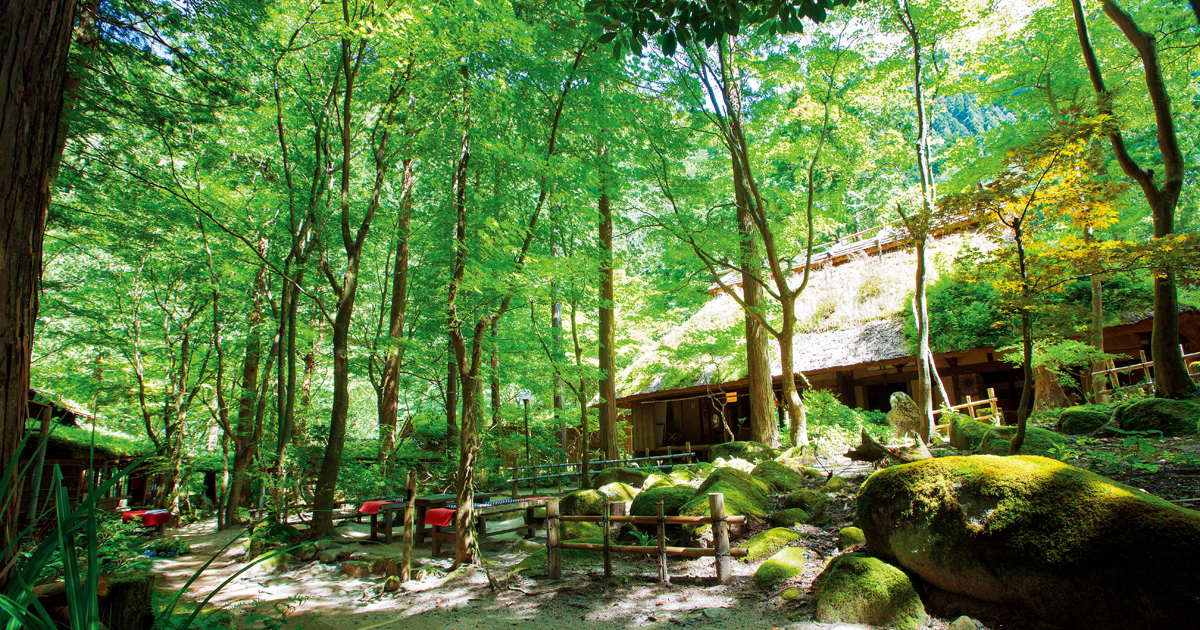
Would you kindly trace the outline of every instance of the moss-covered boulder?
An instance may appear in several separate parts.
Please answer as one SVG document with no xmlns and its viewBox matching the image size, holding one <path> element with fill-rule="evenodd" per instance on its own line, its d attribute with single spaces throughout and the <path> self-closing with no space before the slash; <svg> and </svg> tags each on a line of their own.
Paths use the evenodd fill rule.
<svg viewBox="0 0 1200 630">
<path fill-rule="evenodd" d="M 779 527 L 790 527 L 797 524 L 801 524 L 810 521 L 810 516 L 805 510 L 798 508 L 785 509 L 775 513 L 771 516 L 772 525 Z"/>
<path fill-rule="evenodd" d="M 788 495 L 783 502 L 784 509 L 792 509 L 797 508 L 805 510 L 810 516 L 815 517 L 821 515 L 829 505 L 830 500 L 829 496 L 823 493 L 809 489 L 802 489 Z"/>
<path fill-rule="evenodd" d="M 826 493 L 843 492 L 848 488 L 848 482 L 840 476 L 834 475 L 829 478 L 821 488 L 821 491 Z"/>
<path fill-rule="evenodd" d="M 566 515 L 601 515 L 608 500 L 606 495 L 595 489 L 586 489 L 573 492 L 563 497 L 560 502 L 560 513 Z"/>
<path fill-rule="evenodd" d="M 852 553 L 839 556 L 831 561 L 814 583 L 816 606 L 816 621 L 824 623 L 858 623 L 904 630 L 919 628 L 925 623 L 925 612 L 923 604 L 908 576 L 900 569 L 862 553 Z"/>
<path fill-rule="evenodd" d="M 693 497 L 696 489 L 686 486 L 673 486 L 667 485 L 644 490 L 635 497 L 631 506 L 630 513 L 636 516 L 657 516 L 657 502 L 661 500 L 664 504 L 664 515 L 671 516 L 678 516 L 680 508 Z"/>
<path fill-rule="evenodd" d="M 727 460 L 742 459 L 756 464 L 764 459 L 772 460 L 779 455 L 779 451 L 759 442 L 747 441 L 736 441 L 714 445 L 709 451 L 709 460 L 714 461 L 721 459 Z"/>
<path fill-rule="evenodd" d="M 937 458 L 887 468 L 872 475 L 859 490 L 855 522 L 863 530 L 871 553 L 895 563 L 942 590 L 1002 604 L 1023 607 L 1040 618 L 1065 626 L 1103 629 L 1186 627 L 1200 617 L 1200 515 L 1106 478 L 1050 459 L 1030 456 L 975 456 Z"/>
<path fill-rule="evenodd" d="M 977 450 L 983 454 L 1002 455 L 1008 454 L 1012 439 L 1016 434 L 1018 427 L 1012 426 L 995 426 L 988 423 L 967 418 L 951 420 L 950 439 L 951 445 L 960 450 L 973 451 Z M 1065 437 L 1052 431 L 1035 427 L 1027 427 L 1026 433 L 1021 450 L 1021 454 L 1028 455 L 1051 456 L 1055 448 L 1065 445 L 1067 441 Z"/>
<path fill-rule="evenodd" d="M 715 468 L 713 464 L 706 462 L 698 462 L 688 465 L 678 465 L 672 468 L 666 477 L 677 485 L 687 485 L 695 488 L 705 480 Z"/>
<path fill-rule="evenodd" d="M 785 547 L 790 543 L 801 538 L 801 533 L 782 527 L 775 527 L 753 535 L 741 546 L 747 550 L 747 555 L 742 558 L 742 562 L 751 563 L 772 555 Z"/>
<path fill-rule="evenodd" d="M 1200 419 L 1200 400 L 1174 400 L 1158 398 L 1147 398 L 1117 407 L 1113 413 L 1112 424 L 1124 431 L 1160 431 L 1165 438 L 1196 433 Z"/>
<path fill-rule="evenodd" d="M 651 489 L 666 487 L 673 487 L 677 485 L 672 478 L 667 477 L 667 478 L 660 479 L 652 483 L 648 483 L 643 489 L 643 491 Z"/>
<path fill-rule="evenodd" d="M 603 537 L 603 524 L 584 522 L 563 522 L 561 528 L 561 539 L 567 540 L 583 538 L 594 538 Z"/>
<path fill-rule="evenodd" d="M 774 493 L 789 493 L 804 487 L 807 480 L 805 476 L 786 466 L 773 460 L 762 460 L 751 471 L 752 476 L 766 482 Z"/>
<path fill-rule="evenodd" d="M 762 587 L 769 587 L 780 581 L 795 577 L 803 573 L 807 555 L 807 551 L 801 547 L 786 547 L 770 557 L 755 571 L 754 578 L 757 584 Z"/>
<path fill-rule="evenodd" d="M 1070 435 L 1090 434 L 1108 422 L 1110 414 L 1095 406 L 1086 406 L 1082 405 L 1065 408 L 1060 414 L 1058 426 L 1063 433 Z"/>
<path fill-rule="evenodd" d="M 710 516 L 708 493 L 722 493 L 724 497 L 724 505 L 727 515 L 744 515 L 750 520 L 765 521 L 770 507 L 767 484 L 742 471 L 732 468 L 721 467 L 715 469 L 694 493 L 692 498 L 680 508 L 680 515 L 691 516 Z M 707 526 L 684 526 L 684 532 L 689 538 L 696 539 L 700 538 L 711 528 Z M 734 524 L 730 523 L 730 535 L 735 538 L 743 532 L 746 524 Z"/>
<path fill-rule="evenodd" d="M 652 474 L 653 470 L 624 467 L 606 468 L 592 477 L 592 483 L 593 487 L 599 488 L 614 482 L 618 482 L 626 484 L 634 488 L 642 488 L 648 477 Z"/>
<path fill-rule="evenodd" d="M 839 530 L 837 541 L 837 546 L 839 550 L 845 550 L 853 546 L 865 543 L 865 536 L 862 530 L 856 527 L 846 527 Z"/>
<path fill-rule="evenodd" d="M 626 483 L 620 482 L 613 482 L 598 487 L 598 491 L 607 497 L 610 502 L 629 502 L 633 500 L 640 491 Z"/>
</svg>

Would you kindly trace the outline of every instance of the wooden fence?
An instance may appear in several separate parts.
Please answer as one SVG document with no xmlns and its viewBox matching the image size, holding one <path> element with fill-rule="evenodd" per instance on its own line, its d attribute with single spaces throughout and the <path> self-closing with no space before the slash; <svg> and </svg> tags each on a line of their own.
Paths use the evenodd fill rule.
<svg viewBox="0 0 1200 630">
<path fill-rule="evenodd" d="M 1139 351 L 1140 362 L 1125 366 L 1117 367 L 1112 359 L 1105 361 L 1106 369 L 1092 372 L 1092 381 L 1094 390 L 1098 398 L 1103 395 L 1107 395 L 1104 388 L 1108 387 L 1113 394 L 1134 389 L 1141 389 L 1152 396 L 1154 392 L 1154 382 L 1151 370 L 1155 363 L 1148 359 L 1144 351 Z M 1193 369 L 1192 363 L 1200 360 L 1200 351 L 1189 354 L 1184 354 L 1183 358 L 1191 377 L 1195 380 L 1200 381 L 1200 368 Z M 1120 376 L 1125 373 L 1141 371 L 1141 380 L 1124 385 L 1120 385 Z"/>
<path fill-rule="evenodd" d="M 966 403 L 949 407 L 944 407 L 934 410 L 936 429 L 949 431 L 949 423 L 941 424 L 936 424 L 937 414 L 943 414 L 948 411 L 953 412 L 964 413 L 976 420 L 989 422 L 995 425 L 1002 424 L 1002 413 L 998 405 L 998 399 L 995 394 L 994 387 L 987 390 L 988 398 L 981 400 L 973 400 L 971 396 L 966 396 Z"/>
<path fill-rule="evenodd" d="M 562 578 L 562 549 L 603 551 L 605 578 L 612 578 L 612 553 L 657 554 L 660 582 L 669 583 L 666 556 L 697 557 L 715 557 L 718 583 L 727 584 L 731 581 L 731 557 L 744 557 L 748 552 L 744 549 L 730 549 L 728 524 L 744 522 L 745 516 L 726 516 L 723 493 L 710 493 L 709 498 L 710 516 L 663 516 L 663 501 L 657 502 L 657 516 L 625 516 L 612 514 L 613 503 L 606 504 L 604 516 L 582 516 L 560 515 L 558 499 L 547 500 L 546 526 L 547 530 L 548 578 L 557 580 Z M 665 526 L 673 524 L 712 525 L 714 537 L 714 548 L 674 547 L 666 546 Z M 657 544 L 652 546 L 612 545 L 610 540 L 612 523 L 657 524 Z M 561 542 L 560 522 L 590 522 L 603 524 L 604 541 L 602 545 L 574 542 Z"/>
<path fill-rule="evenodd" d="M 511 478 L 504 481 L 511 485 L 511 497 L 516 499 L 518 492 L 518 483 L 530 481 L 534 482 L 549 479 L 557 479 L 558 490 L 561 494 L 564 477 L 581 476 L 582 470 L 570 471 L 563 470 L 570 467 L 582 468 L 583 464 L 579 462 L 548 464 L 509 467 Z M 661 461 L 666 460 L 683 459 L 686 463 L 691 463 L 696 455 L 691 449 L 690 441 L 685 445 L 685 452 L 677 454 L 668 453 L 664 456 L 649 456 L 638 458 L 629 458 L 613 460 L 599 460 L 587 462 L 590 475 L 592 466 L 606 464 L 622 464 L 634 462 L 657 461 L 657 465 L 648 467 L 653 468 L 659 468 L 668 466 Z M 524 471 L 531 470 L 535 473 L 542 469 L 551 470 L 556 469 L 560 472 L 544 475 L 537 475 L 525 477 L 518 477 L 518 471 Z"/>
</svg>

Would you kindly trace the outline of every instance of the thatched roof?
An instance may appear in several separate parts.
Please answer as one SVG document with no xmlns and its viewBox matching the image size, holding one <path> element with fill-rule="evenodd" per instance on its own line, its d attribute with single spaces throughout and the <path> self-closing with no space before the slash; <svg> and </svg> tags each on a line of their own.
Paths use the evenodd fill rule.
<svg viewBox="0 0 1200 630">
<path fill-rule="evenodd" d="M 910 309 L 917 258 L 912 250 L 898 250 L 881 254 L 859 253 L 847 263 L 814 270 L 796 309 L 800 330 L 794 342 L 795 368 L 802 373 L 899 359 L 908 356 L 900 315 Z M 618 392 L 621 397 L 703 385 L 726 383 L 746 378 L 743 311 L 733 297 L 723 292 L 714 296 L 704 307 L 646 348 L 618 376 Z M 952 234 L 930 242 L 926 248 L 930 283 L 967 244 L 987 248 L 985 238 L 974 234 Z M 771 342 L 773 374 L 781 375 L 776 343 Z M 771 318 L 778 321 L 778 311 Z"/>
</svg>

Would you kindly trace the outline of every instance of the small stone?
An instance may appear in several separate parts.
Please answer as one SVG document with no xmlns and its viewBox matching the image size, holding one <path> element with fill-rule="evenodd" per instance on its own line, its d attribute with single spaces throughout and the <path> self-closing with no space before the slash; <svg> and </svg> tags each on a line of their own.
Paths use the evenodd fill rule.
<svg viewBox="0 0 1200 630">
<path fill-rule="evenodd" d="M 427 574 L 427 570 L 423 568 L 419 568 L 412 571 L 411 576 L 412 580 L 419 581 L 425 578 Z"/>
<path fill-rule="evenodd" d="M 329 549 L 333 547 L 334 545 L 333 541 L 327 539 L 323 539 L 315 542 L 316 549 L 319 551 L 324 551 Z"/>
<path fill-rule="evenodd" d="M 841 529 L 838 534 L 837 546 L 839 550 L 845 550 L 850 547 L 861 544 L 865 542 L 865 536 L 862 530 L 856 527 L 847 527 Z"/>
<path fill-rule="evenodd" d="M 366 562 L 370 563 L 375 561 L 380 556 L 365 552 L 355 552 L 350 555 L 349 560 L 359 562 Z"/>
<path fill-rule="evenodd" d="M 964 615 L 957 618 L 949 625 L 949 630 L 977 630 L 977 626 L 974 620 L 969 617 Z"/>
<path fill-rule="evenodd" d="M 338 567 L 341 573 L 355 579 L 360 579 L 369 576 L 371 571 L 371 565 L 365 562 L 344 562 Z"/>
<path fill-rule="evenodd" d="M 841 492 L 845 490 L 847 486 L 847 483 L 845 479 L 839 476 L 833 476 L 822 486 L 821 490 L 825 492 Z"/>
<path fill-rule="evenodd" d="M 513 550 L 518 552 L 529 553 L 543 549 L 545 549 L 546 545 L 532 540 L 520 539 L 513 544 Z"/>
<path fill-rule="evenodd" d="M 790 600 L 794 599 L 798 597 L 802 594 L 802 590 L 798 588 L 792 587 L 784 590 L 780 595 L 781 599 L 785 600 Z"/>
<path fill-rule="evenodd" d="M 771 520 L 773 525 L 777 527 L 789 527 L 807 522 L 811 516 L 805 510 L 798 508 L 787 509 L 782 510 L 772 515 Z"/>
<path fill-rule="evenodd" d="M 716 619 L 720 617 L 723 609 L 715 608 L 703 609 L 702 616 L 709 619 Z"/>
<path fill-rule="evenodd" d="M 391 576 L 386 579 L 383 588 L 384 592 L 394 592 L 399 590 L 401 583 L 399 577 L 395 576 Z"/>
<path fill-rule="evenodd" d="M 337 550 L 337 559 L 340 561 L 348 561 L 352 560 L 352 556 L 356 553 L 353 549 L 346 547 L 342 547 Z"/>
<path fill-rule="evenodd" d="M 313 543 L 306 543 L 301 545 L 292 553 L 299 560 L 303 562 L 309 562 L 316 558 L 318 551 L 317 545 Z"/>
<path fill-rule="evenodd" d="M 334 564 L 338 562 L 338 555 L 337 550 L 327 549 L 318 552 L 317 559 L 320 563 L 327 564 Z"/>
</svg>

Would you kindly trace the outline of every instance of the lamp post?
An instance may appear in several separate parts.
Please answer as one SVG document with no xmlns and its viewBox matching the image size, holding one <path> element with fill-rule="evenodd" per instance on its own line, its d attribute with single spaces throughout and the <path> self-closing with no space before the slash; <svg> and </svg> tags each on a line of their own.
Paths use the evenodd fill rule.
<svg viewBox="0 0 1200 630">
<path fill-rule="evenodd" d="M 525 444 L 527 467 L 531 465 L 529 433 L 529 405 L 531 397 L 531 392 L 527 389 L 521 389 L 518 394 L 518 399 L 523 403 L 524 407 L 525 433 Z"/>
</svg>

